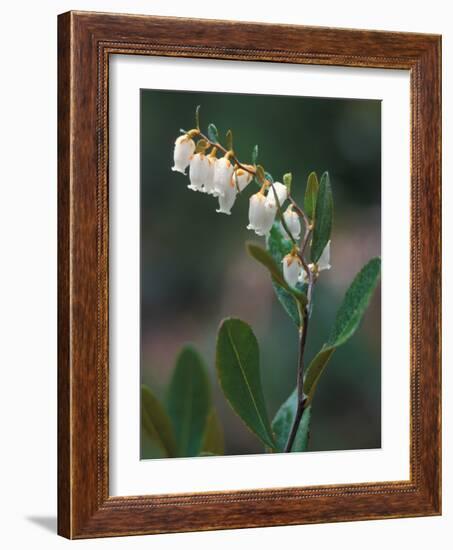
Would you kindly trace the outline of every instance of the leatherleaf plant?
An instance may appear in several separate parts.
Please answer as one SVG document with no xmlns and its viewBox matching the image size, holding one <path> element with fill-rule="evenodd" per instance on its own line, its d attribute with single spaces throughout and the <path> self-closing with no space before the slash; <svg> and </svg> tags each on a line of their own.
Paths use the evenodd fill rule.
<svg viewBox="0 0 453 550">
<path fill-rule="evenodd" d="M 175 143 L 173 170 L 189 176 L 188 188 L 196 192 L 209 194 L 218 201 L 217 213 L 228 215 L 247 187 L 256 185 L 255 192 L 249 195 L 248 229 L 263 239 L 263 247 L 251 241 L 245 243 L 249 256 L 267 271 L 276 297 L 297 328 L 298 358 L 294 368 L 295 389 L 281 405 L 272 421 L 269 417 L 261 382 L 259 345 L 252 329 L 245 321 L 235 318 L 225 318 L 218 329 L 216 352 L 216 369 L 221 388 L 231 407 L 269 452 L 300 452 L 308 449 L 312 405 L 318 383 L 336 349 L 347 342 L 356 332 L 380 278 L 380 257 L 372 258 L 353 279 L 334 320 L 331 331 L 318 353 L 307 362 L 305 354 L 316 283 L 326 270 L 332 269 L 330 256 L 333 215 L 333 196 L 329 174 L 325 171 L 320 178 L 313 172 L 308 175 L 302 204 L 298 204 L 292 194 L 292 173 L 287 173 L 277 182 L 258 160 L 258 146 L 254 146 L 249 162 L 240 161 L 233 150 L 233 132 L 229 129 L 222 144 L 216 125 L 209 123 L 205 134 L 200 127 L 199 106 L 195 113 L 195 128 L 182 131 Z M 202 359 L 193 348 L 185 348 L 180 354 L 170 388 L 166 407 L 157 403 L 149 388 L 142 388 L 142 428 L 150 440 L 161 449 L 161 456 L 191 456 L 223 453 L 223 435 L 220 423 L 210 401 L 210 389 Z M 189 398 L 192 405 L 189 409 L 183 405 Z M 188 387 L 193 394 L 188 396 Z"/>
</svg>

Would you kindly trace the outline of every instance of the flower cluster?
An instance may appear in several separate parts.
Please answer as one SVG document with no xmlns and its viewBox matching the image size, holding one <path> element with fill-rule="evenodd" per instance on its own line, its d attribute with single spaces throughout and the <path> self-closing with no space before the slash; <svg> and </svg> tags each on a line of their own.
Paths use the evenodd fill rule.
<svg viewBox="0 0 453 550">
<path fill-rule="evenodd" d="M 239 163 L 235 157 L 233 151 L 224 149 L 217 143 L 211 143 L 203 139 L 196 144 L 192 137 L 202 134 L 197 130 L 192 130 L 176 138 L 174 150 L 174 165 L 171 169 L 186 175 L 186 169 L 189 168 L 189 189 L 217 197 L 219 205 L 217 212 L 229 215 L 238 195 L 248 186 L 255 177 L 259 180 L 256 166 Z M 283 274 L 288 285 L 294 287 L 299 283 L 306 283 L 310 277 L 302 261 L 301 256 L 296 246 L 296 241 L 300 240 L 301 230 L 300 208 L 294 209 L 292 199 L 288 207 L 283 211 L 286 201 L 290 198 L 288 186 L 280 182 L 274 182 L 263 173 L 260 182 L 260 190 L 252 195 L 249 200 L 249 223 L 246 228 L 253 231 L 259 236 L 267 236 L 279 214 L 288 237 L 294 244 L 293 250 L 283 258 Z M 316 275 L 323 270 L 330 269 L 330 240 L 317 264 L 308 264 L 308 269 Z M 222 158 L 217 158 L 218 146 L 225 154 Z M 211 151 L 207 154 L 209 147 Z"/>
</svg>

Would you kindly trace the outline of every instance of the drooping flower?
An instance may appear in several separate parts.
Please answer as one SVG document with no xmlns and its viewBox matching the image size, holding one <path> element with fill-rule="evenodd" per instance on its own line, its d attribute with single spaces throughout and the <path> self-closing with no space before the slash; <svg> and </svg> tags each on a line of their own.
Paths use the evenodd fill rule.
<svg viewBox="0 0 453 550">
<path fill-rule="evenodd" d="M 264 236 L 268 234 L 273 224 L 277 210 L 276 206 L 268 203 L 262 190 L 250 197 L 249 210 L 249 224 L 246 229 L 254 230 L 257 235 Z"/>
<path fill-rule="evenodd" d="M 292 252 L 285 256 L 282 261 L 283 267 L 283 275 L 286 282 L 289 286 L 294 287 L 296 286 L 300 279 L 303 268 L 301 261 L 296 252 Z"/>
<path fill-rule="evenodd" d="M 214 180 L 213 184 L 214 188 L 214 195 L 218 196 L 222 195 L 227 191 L 230 184 L 233 173 L 234 168 L 230 160 L 225 156 L 217 160 L 215 164 L 214 175 Z"/>
<path fill-rule="evenodd" d="M 184 134 L 177 138 L 175 142 L 174 155 L 174 165 L 171 170 L 180 172 L 184 174 L 186 169 L 189 164 L 193 154 L 195 150 L 195 145 L 194 141 L 190 138 L 188 134 Z"/>
<path fill-rule="evenodd" d="M 189 189 L 196 191 L 203 191 L 204 186 L 209 174 L 210 168 L 210 163 L 207 157 L 202 153 L 196 153 L 192 158 L 190 162 L 189 169 L 189 173 L 190 183 L 188 186 Z"/>
<path fill-rule="evenodd" d="M 215 193 L 214 184 L 214 180 L 215 166 L 217 162 L 217 158 L 213 155 L 209 155 L 207 158 L 208 162 L 208 165 L 205 179 L 204 184 L 202 191 L 208 194 L 214 195 Z"/>
<path fill-rule="evenodd" d="M 317 274 L 322 271 L 331 269 L 330 258 L 330 245 L 331 241 L 329 240 L 322 253 L 317 263 L 310 263 L 308 266 L 311 272 Z M 304 284 L 308 282 L 308 277 L 307 273 L 303 270 L 300 277 L 299 281 Z"/>
<path fill-rule="evenodd" d="M 267 202 L 273 206 L 277 206 L 277 203 L 275 195 L 276 193 L 280 207 L 282 207 L 284 203 L 288 197 L 288 191 L 287 187 L 283 184 L 279 182 L 274 182 L 269 188 L 267 196 Z"/>
<path fill-rule="evenodd" d="M 290 204 L 284 213 L 283 217 L 286 224 L 288 228 L 292 235 L 296 240 L 300 238 L 301 229 L 301 225 L 299 215 L 293 211 L 293 206 Z"/>
<path fill-rule="evenodd" d="M 242 168 L 237 168 L 234 173 L 233 178 L 239 192 L 242 192 L 246 187 L 253 179 L 253 175 Z M 248 168 L 252 168 L 251 166 L 245 165 Z"/>
<path fill-rule="evenodd" d="M 236 186 L 232 180 L 230 180 L 230 184 L 228 185 L 227 189 L 225 189 L 223 194 L 218 196 L 219 202 L 219 207 L 216 212 L 225 214 L 230 215 L 232 206 L 233 206 L 236 199 L 237 191 Z"/>
</svg>

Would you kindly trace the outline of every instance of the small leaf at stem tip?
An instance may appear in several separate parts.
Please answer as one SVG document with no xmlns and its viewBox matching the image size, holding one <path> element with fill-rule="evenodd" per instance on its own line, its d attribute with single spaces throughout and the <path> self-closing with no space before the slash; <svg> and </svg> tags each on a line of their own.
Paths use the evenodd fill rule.
<svg viewBox="0 0 453 550">
<path fill-rule="evenodd" d="M 195 116 L 196 128 L 199 129 L 200 129 L 200 114 L 199 116 L 201 105 L 199 105 L 196 107 Z"/>
<path fill-rule="evenodd" d="M 315 214 L 315 223 L 313 232 L 313 236 L 311 248 L 311 262 L 316 263 L 319 259 L 326 246 L 330 239 L 332 227 L 333 215 L 333 199 L 329 175 L 326 171 L 322 176 L 316 201 Z"/>
<path fill-rule="evenodd" d="M 287 187 L 288 193 L 289 194 L 291 193 L 292 175 L 292 173 L 287 173 L 283 175 L 283 182 L 286 187 Z"/>
<path fill-rule="evenodd" d="M 210 141 L 214 143 L 218 143 L 218 131 L 216 127 L 213 123 L 210 123 L 208 126 L 208 137 Z"/>
<path fill-rule="evenodd" d="M 258 145 L 255 145 L 252 151 L 252 154 L 251 161 L 253 165 L 256 165 L 258 158 L 259 150 Z"/>
<path fill-rule="evenodd" d="M 233 150 L 233 135 L 231 129 L 229 129 L 226 134 L 226 142 L 228 152 Z"/>
<path fill-rule="evenodd" d="M 195 152 L 198 153 L 204 153 L 209 146 L 208 142 L 206 140 L 202 139 L 201 139 L 197 142 Z"/>
<path fill-rule="evenodd" d="M 264 183 L 265 179 L 265 173 L 264 168 L 260 165 L 258 165 L 256 169 L 255 177 L 261 184 Z"/>
<path fill-rule="evenodd" d="M 306 214 L 310 219 L 314 219 L 316 204 L 317 197 L 319 189 L 319 184 L 317 176 L 315 172 L 311 172 L 308 177 L 307 182 L 304 199 L 304 209 Z"/>
<path fill-rule="evenodd" d="M 223 320 L 218 331 L 216 351 L 216 365 L 221 388 L 230 405 L 251 431 L 256 434 L 265 446 L 275 449 L 275 446 L 265 403 L 261 380 L 259 352 L 258 343 L 251 327 L 242 320 L 230 318 Z"/>
</svg>

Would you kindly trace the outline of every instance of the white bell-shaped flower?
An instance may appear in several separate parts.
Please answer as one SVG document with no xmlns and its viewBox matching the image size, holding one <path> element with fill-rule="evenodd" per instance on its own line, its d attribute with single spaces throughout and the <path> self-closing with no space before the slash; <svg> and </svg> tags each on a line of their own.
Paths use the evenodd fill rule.
<svg viewBox="0 0 453 550">
<path fill-rule="evenodd" d="M 283 217 L 286 224 L 288 228 L 292 235 L 296 240 L 300 238 L 301 229 L 301 225 L 299 216 L 293 209 L 292 205 L 289 205 L 284 213 Z"/>
<path fill-rule="evenodd" d="M 302 262 L 296 253 L 290 253 L 284 257 L 282 261 L 283 267 L 283 275 L 286 282 L 290 287 L 295 287 L 299 281 L 303 270 Z"/>
<path fill-rule="evenodd" d="M 279 205 L 282 206 L 288 197 L 288 191 L 287 187 L 283 184 L 279 182 L 275 182 L 269 187 L 267 197 L 267 201 L 270 205 L 277 206 L 277 203 L 275 195 L 277 195 L 278 199 Z"/>
<path fill-rule="evenodd" d="M 242 192 L 252 180 L 253 179 L 253 175 L 242 168 L 238 168 L 234 173 L 233 178 L 239 192 Z M 249 167 L 248 165 L 247 168 Z"/>
<path fill-rule="evenodd" d="M 231 179 L 230 183 L 224 193 L 218 197 L 219 201 L 219 207 L 216 212 L 225 214 L 230 215 L 232 206 L 233 206 L 236 199 L 237 191 L 236 187 L 233 181 Z"/>
<path fill-rule="evenodd" d="M 188 186 L 189 189 L 196 191 L 203 191 L 205 183 L 208 178 L 210 170 L 210 163 L 207 157 L 202 153 L 196 153 L 192 158 L 190 162 L 189 169 L 189 173 L 190 183 Z"/>
<path fill-rule="evenodd" d="M 195 150 L 195 143 L 186 133 L 177 138 L 175 142 L 174 155 L 174 165 L 171 170 L 180 172 L 184 174 L 186 169 L 189 164 L 193 154 Z"/>
<path fill-rule="evenodd" d="M 265 195 L 260 191 L 250 197 L 249 210 L 249 224 L 246 229 L 254 230 L 257 235 L 264 236 L 268 234 L 274 222 L 277 210 L 276 206 L 267 203 Z"/>
<path fill-rule="evenodd" d="M 215 193 L 214 184 L 214 180 L 215 166 L 217 162 L 217 157 L 209 155 L 207 158 L 208 163 L 207 170 L 202 191 L 208 194 L 214 195 Z"/>
<path fill-rule="evenodd" d="M 223 195 L 227 191 L 230 184 L 233 173 L 234 168 L 232 164 L 229 159 L 225 156 L 217 160 L 215 164 L 214 175 L 214 195 L 219 196 Z"/>
</svg>

